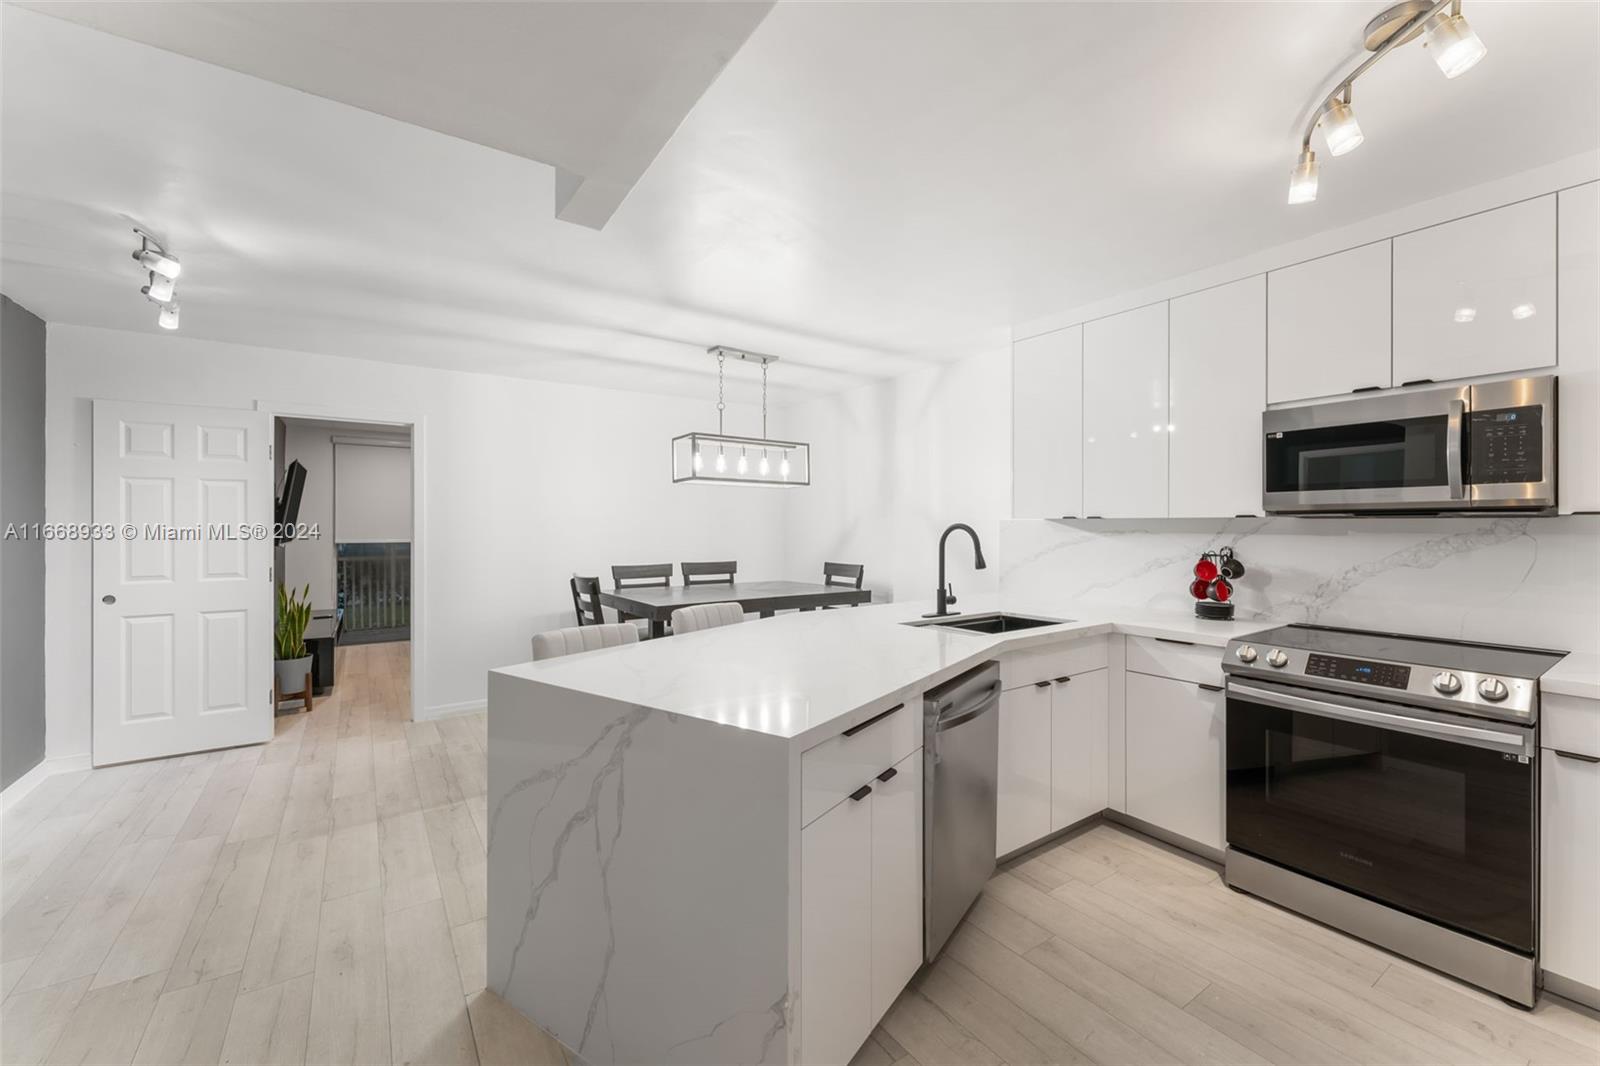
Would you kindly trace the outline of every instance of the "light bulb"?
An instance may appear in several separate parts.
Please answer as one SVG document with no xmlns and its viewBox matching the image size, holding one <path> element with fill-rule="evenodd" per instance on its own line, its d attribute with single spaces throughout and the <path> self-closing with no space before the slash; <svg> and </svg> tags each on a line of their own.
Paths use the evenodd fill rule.
<svg viewBox="0 0 1600 1066">
<path fill-rule="evenodd" d="M 133 253 L 133 257 L 148 271 L 161 275 L 169 279 L 176 279 L 181 271 L 181 265 L 177 259 L 168 255 L 147 248 L 141 251 Z"/>
<path fill-rule="evenodd" d="M 760 476 L 767 477 L 770 473 L 770 463 L 767 455 L 764 449 L 758 468 Z"/>
<path fill-rule="evenodd" d="M 784 479 L 788 479 L 790 472 L 790 462 L 786 451 L 780 465 L 780 474 Z"/>
<path fill-rule="evenodd" d="M 1471 323 L 1475 318 L 1477 313 L 1475 308 L 1468 306 L 1461 306 L 1454 310 L 1453 320 L 1457 323 Z"/>
<path fill-rule="evenodd" d="M 1291 205 L 1302 204 L 1315 201 L 1318 187 L 1318 167 L 1314 151 L 1306 147 L 1300 155 L 1297 164 L 1291 173 L 1291 180 L 1287 201 Z"/>
<path fill-rule="evenodd" d="M 1364 137 L 1350 104 L 1344 101 L 1334 100 L 1323 114 L 1322 122 L 1329 151 L 1334 156 L 1341 156 L 1358 147 L 1363 141 Z"/>
<path fill-rule="evenodd" d="M 172 279 L 151 272 L 149 276 L 149 284 L 143 287 L 141 291 L 151 300 L 158 303 L 167 303 L 172 302 L 175 294 L 175 284 Z"/>
<path fill-rule="evenodd" d="M 1152 432 L 1158 434 L 1162 431 L 1162 427 L 1160 424 L 1152 425 Z"/>
<path fill-rule="evenodd" d="M 736 467 L 737 471 L 740 475 L 744 475 L 748 473 L 748 461 L 743 447 Z"/>
<path fill-rule="evenodd" d="M 1511 310 L 1512 317 L 1517 320 L 1523 320 L 1532 317 L 1536 314 L 1536 309 L 1533 304 L 1524 302 L 1514 306 Z"/>
<path fill-rule="evenodd" d="M 719 446 L 719 453 L 716 459 L 715 468 L 718 473 L 722 473 L 726 471 L 726 460 L 725 455 Z"/>
<path fill-rule="evenodd" d="M 1486 47 L 1461 14 L 1441 14 L 1430 23 L 1425 44 L 1429 48 L 1438 67 L 1447 78 L 1453 79 L 1475 66 L 1487 52 Z"/>
<path fill-rule="evenodd" d="M 158 325 L 162 328 L 169 330 L 175 330 L 179 328 L 179 308 L 177 304 L 163 305 L 158 316 Z"/>
<path fill-rule="evenodd" d="M 702 469 L 703 463 L 703 457 L 700 449 L 697 446 L 693 454 L 693 469 L 698 472 Z"/>
</svg>

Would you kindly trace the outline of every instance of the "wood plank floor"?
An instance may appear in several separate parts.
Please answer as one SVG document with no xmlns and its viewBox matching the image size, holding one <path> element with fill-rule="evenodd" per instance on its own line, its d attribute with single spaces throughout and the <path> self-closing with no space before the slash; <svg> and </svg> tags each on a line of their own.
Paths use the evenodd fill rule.
<svg viewBox="0 0 1600 1066">
<path fill-rule="evenodd" d="M 178 1064 L 379 1063 L 564 1064 L 562 1049 L 485 988 L 485 716 L 410 724 L 406 644 L 341 648 L 337 691 L 307 715 L 282 716 L 268 745 L 47 778 L 0 820 L 0 1063 Z M 996 876 L 941 958 L 898 999 L 855 1062 L 909 1066 L 995 1063 L 1600 1064 L 1600 1018 L 1551 997 L 1529 1014 L 1371 947 L 1224 888 L 1215 867 L 1113 826 L 1100 825 L 1011 863 Z"/>
</svg>

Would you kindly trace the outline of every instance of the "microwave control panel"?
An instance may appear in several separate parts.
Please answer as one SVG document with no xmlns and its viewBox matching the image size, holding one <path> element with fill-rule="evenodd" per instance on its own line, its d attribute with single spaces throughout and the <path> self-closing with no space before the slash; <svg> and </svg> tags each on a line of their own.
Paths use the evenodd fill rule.
<svg viewBox="0 0 1600 1066">
<path fill-rule="evenodd" d="M 1543 481 L 1543 409 L 1539 405 L 1470 412 L 1467 446 L 1468 482 L 1475 484 L 1535 483 Z"/>
<path fill-rule="evenodd" d="M 1308 658 L 1305 670 L 1306 676 L 1327 678 L 1375 685 L 1402 690 L 1408 688 L 1411 670 L 1410 666 L 1381 662 L 1373 662 L 1313 653 Z"/>
</svg>

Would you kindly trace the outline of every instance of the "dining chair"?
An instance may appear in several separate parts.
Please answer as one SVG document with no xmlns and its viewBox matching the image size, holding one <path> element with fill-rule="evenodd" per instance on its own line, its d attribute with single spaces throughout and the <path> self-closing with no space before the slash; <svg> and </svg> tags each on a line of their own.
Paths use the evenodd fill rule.
<svg viewBox="0 0 1600 1066">
<path fill-rule="evenodd" d="M 714 628 L 743 622 L 745 613 L 743 608 L 738 602 L 719 602 L 691 606 L 675 609 L 671 616 L 674 634 L 680 634 Z"/>
<path fill-rule="evenodd" d="M 831 587 L 850 587 L 858 590 L 862 587 L 864 576 L 864 564 L 853 564 L 834 562 L 824 562 L 824 585 Z M 842 609 L 842 606 L 831 606 L 824 609 Z M 860 605 L 851 603 L 850 608 Z"/>
<path fill-rule="evenodd" d="M 604 617 L 599 598 L 601 589 L 598 577 L 574 575 L 568 580 L 578 627 L 604 624 Z"/>
<path fill-rule="evenodd" d="M 713 584 L 733 584 L 737 567 L 736 561 L 715 561 L 711 562 L 684 562 L 680 564 L 685 586 Z"/>
<path fill-rule="evenodd" d="M 647 564 L 615 565 L 611 567 L 614 590 L 651 587 L 670 587 L 673 567 L 669 562 L 661 564 Z M 618 610 L 618 622 L 632 622 L 637 617 Z"/>
<path fill-rule="evenodd" d="M 638 628 L 630 623 L 602 623 L 542 632 L 532 637 L 532 659 L 538 661 L 600 649 L 636 643 L 640 640 Z"/>
</svg>

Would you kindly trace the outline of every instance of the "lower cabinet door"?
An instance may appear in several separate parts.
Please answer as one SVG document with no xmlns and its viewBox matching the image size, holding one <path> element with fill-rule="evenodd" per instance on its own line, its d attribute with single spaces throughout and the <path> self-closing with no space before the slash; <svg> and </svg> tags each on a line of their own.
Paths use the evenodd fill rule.
<svg viewBox="0 0 1600 1066">
<path fill-rule="evenodd" d="M 1220 849 L 1224 847 L 1224 692 L 1203 688 L 1194 682 L 1130 672 L 1126 673 L 1126 813 L 1198 843 Z"/>
<path fill-rule="evenodd" d="M 997 857 L 1018 850 L 1050 834 L 1051 817 L 1051 683 L 1009 689 L 1001 694 L 998 729 L 999 737 L 997 789 Z"/>
<path fill-rule="evenodd" d="M 896 765 L 889 780 L 875 782 L 872 800 L 871 959 L 871 1023 L 876 1024 L 912 978 L 922 962 L 923 801 L 922 784 L 923 752 L 919 749 Z"/>
<path fill-rule="evenodd" d="M 1052 789 L 1050 829 L 1054 831 L 1102 811 L 1108 806 L 1109 735 L 1108 730 L 1109 697 L 1108 670 L 1098 669 L 1055 682 L 1052 691 L 1051 773 Z"/>
<path fill-rule="evenodd" d="M 801 1051 L 803 1061 L 810 1064 L 848 1063 L 870 1032 L 872 1026 L 870 956 L 873 805 L 870 794 L 860 800 L 845 799 L 801 830 Z"/>
<path fill-rule="evenodd" d="M 1600 765 L 1545 749 L 1541 751 L 1541 894 L 1540 965 L 1546 971 L 1600 990 L 1600 869 Z"/>
</svg>

